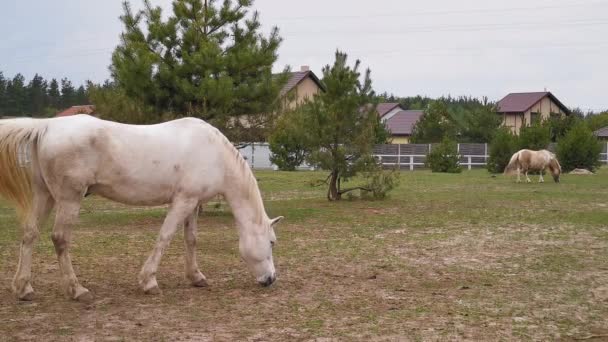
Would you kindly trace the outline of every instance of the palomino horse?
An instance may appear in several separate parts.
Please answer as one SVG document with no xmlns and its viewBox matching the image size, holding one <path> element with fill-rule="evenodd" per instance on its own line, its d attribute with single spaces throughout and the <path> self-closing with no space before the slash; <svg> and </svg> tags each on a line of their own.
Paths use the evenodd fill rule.
<svg viewBox="0 0 608 342">
<path fill-rule="evenodd" d="M 23 222 L 24 232 L 17 271 L 12 284 L 13 290 L 21 300 L 32 300 L 31 269 L 33 244 L 39 235 L 39 227 L 52 209 L 57 208 L 52 238 L 59 261 L 63 287 L 72 300 L 89 301 L 93 298 L 87 289 L 80 285 L 72 267 L 69 251 L 71 231 L 78 216 L 84 194 L 97 194 L 114 201 L 132 205 L 170 205 L 155 246 L 139 274 L 139 284 L 146 293 L 160 293 L 155 274 L 162 254 L 180 225 L 184 226 L 186 261 L 186 276 L 193 286 L 206 286 L 206 277 L 200 272 L 196 259 L 197 208 L 217 194 L 223 194 L 233 211 L 239 235 L 239 248 L 241 255 L 258 282 L 266 287 L 277 279 L 271 250 L 276 240 L 274 225 L 283 218 L 268 219 L 256 181 L 246 162 L 228 140 L 215 128 L 201 120 L 186 118 L 149 126 L 128 125 L 105 121 L 86 115 L 47 119 L 18 119 L 0 120 L 0 194 L 14 203 Z"/>
<path fill-rule="evenodd" d="M 511 158 L 509 163 L 505 169 L 504 174 L 512 174 L 513 170 L 517 172 L 517 182 L 521 182 L 520 174 L 523 170 L 527 182 L 532 182 L 528 176 L 528 171 L 533 170 L 540 171 L 540 175 L 539 182 L 544 182 L 543 176 L 543 172 L 548 168 L 552 175 L 555 182 L 559 182 L 561 171 L 561 167 L 555 155 L 551 152 L 546 150 L 534 151 L 535 150 L 522 149 L 514 154 Z"/>
</svg>

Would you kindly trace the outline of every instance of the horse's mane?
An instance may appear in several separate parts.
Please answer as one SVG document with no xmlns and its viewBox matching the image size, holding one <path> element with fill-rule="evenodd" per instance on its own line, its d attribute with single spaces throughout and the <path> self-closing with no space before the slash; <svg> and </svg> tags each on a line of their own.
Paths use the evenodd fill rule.
<svg viewBox="0 0 608 342">
<path fill-rule="evenodd" d="M 239 151 L 234 146 L 227 138 L 227 137 L 216 128 L 208 124 L 207 125 L 214 134 L 217 140 L 228 150 L 231 155 L 229 159 L 233 161 L 235 167 L 231 171 L 236 172 L 237 178 L 245 181 L 247 186 L 245 196 L 249 201 L 253 201 L 256 208 L 256 212 L 255 223 L 262 223 L 265 212 L 261 196 L 256 179 L 250 167 Z"/>
</svg>

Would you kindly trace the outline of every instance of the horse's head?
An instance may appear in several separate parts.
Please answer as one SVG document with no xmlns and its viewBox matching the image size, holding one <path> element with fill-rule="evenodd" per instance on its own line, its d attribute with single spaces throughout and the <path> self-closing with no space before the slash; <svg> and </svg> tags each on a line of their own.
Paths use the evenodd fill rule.
<svg viewBox="0 0 608 342">
<path fill-rule="evenodd" d="M 558 161 L 555 157 L 552 157 L 550 162 L 549 165 L 549 169 L 555 182 L 559 184 L 561 171 L 561 166 Z"/>
<path fill-rule="evenodd" d="M 257 282 L 263 286 L 270 286 L 276 279 L 276 273 L 273 261 L 272 249 L 276 243 L 276 237 L 274 229 L 277 223 L 284 218 L 281 216 L 273 219 L 263 219 L 261 225 L 252 229 L 248 229 L 246 233 L 240 233 L 239 248 L 242 257 L 247 264 L 250 270 L 256 278 Z"/>
</svg>

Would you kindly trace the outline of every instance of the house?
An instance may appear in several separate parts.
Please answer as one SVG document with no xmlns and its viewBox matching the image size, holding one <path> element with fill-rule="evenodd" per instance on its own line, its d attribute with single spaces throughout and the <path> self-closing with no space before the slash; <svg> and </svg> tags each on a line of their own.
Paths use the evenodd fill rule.
<svg viewBox="0 0 608 342">
<path fill-rule="evenodd" d="M 608 126 L 607 126 L 594 131 L 594 135 L 600 140 L 604 141 L 608 141 Z"/>
<path fill-rule="evenodd" d="M 76 105 L 78 106 L 73 106 L 64 110 L 60 112 L 55 115 L 57 117 L 69 116 L 79 114 L 85 114 L 94 115 L 95 111 L 95 107 L 92 105 Z"/>
<path fill-rule="evenodd" d="M 387 128 L 391 133 L 392 139 L 391 144 L 408 144 L 410 141 L 414 126 L 422 116 L 424 112 L 423 110 L 404 110 L 400 109 L 385 120 L 383 119 Z M 388 114 L 384 117 L 390 116 Z"/>
<path fill-rule="evenodd" d="M 568 115 L 572 112 L 550 92 L 544 92 L 510 93 L 498 102 L 498 114 L 503 117 L 503 125 L 510 128 L 513 133 L 518 134 L 523 125 L 528 125 L 538 119 L 547 120 L 549 117 L 556 116 Z"/>
<path fill-rule="evenodd" d="M 407 144 L 412 134 L 414 126 L 423 114 L 423 110 L 406 110 L 398 103 L 379 103 L 377 106 L 377 112 L 382 121 L 391 134 L 393 144 Z"/>
<path fill-rule="evenodd" d="M 316 75 L 312 72 L 308 66 L 302 66 L 299 72 L 291 72 L 288 80 L 281 90 L 279 95 L 284 98 L 284 104 L 286 109 L 293 109 L 304 102 L 307 99 L 312 99 L 313 96 L 321 91 L 325 91 L 325 88 Z"/>
</svg>

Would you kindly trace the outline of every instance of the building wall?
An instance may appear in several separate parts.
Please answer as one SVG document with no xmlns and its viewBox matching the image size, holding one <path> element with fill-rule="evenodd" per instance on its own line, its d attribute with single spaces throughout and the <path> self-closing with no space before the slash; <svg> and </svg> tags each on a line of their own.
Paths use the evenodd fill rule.
<svg viewBox="0 0 608 342">
<path fill-rule="evenodd" d="M 549 118 L 551 114 L 559 114 L 560 116 L 565 114 L 556 103 L 551 100 L 548 96 L 546 96 L 533 106 L 525 113 L 525 119 L 527 124 L 531 122 L 532 113 L 539 113 L 543 120 L 545 120 Z"/>
<path fill-rule="evenodd" d="M 391 144 L 409 144 L 410 138 L 409 136 L 393 136 L 391 139 Z"/>
</svg>

